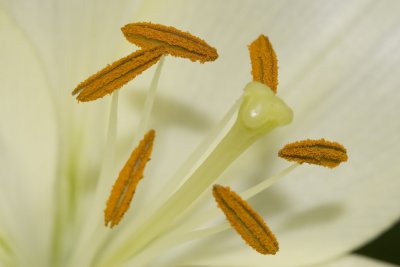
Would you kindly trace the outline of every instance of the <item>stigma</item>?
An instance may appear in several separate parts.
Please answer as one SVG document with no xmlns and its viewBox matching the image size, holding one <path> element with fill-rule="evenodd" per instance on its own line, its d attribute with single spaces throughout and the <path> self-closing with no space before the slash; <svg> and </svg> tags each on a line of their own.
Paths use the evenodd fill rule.
<svg viewBox="0 0 400 267">
<path fill-rule="evenodd" d="M 240 108 L 238 121 L 242 123 L 244 127 L 248 129 L 250 132 L 262 134 L 267 132 L 279 126 L 283 126 L 289 124 L 293 119 L 293 112 L 290 107 L 286 105 L 284 101 L 274 94 L 273 90 L 263 83 L 252 81 L 246 85 L 242 104 Z"/>
</svg>

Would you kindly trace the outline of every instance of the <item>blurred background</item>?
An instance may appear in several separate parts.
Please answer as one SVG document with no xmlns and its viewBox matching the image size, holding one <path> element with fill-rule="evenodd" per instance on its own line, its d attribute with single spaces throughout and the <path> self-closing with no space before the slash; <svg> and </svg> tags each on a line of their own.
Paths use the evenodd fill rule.
<svg viewBox="0 0 400 267">
<path fill-rule="evenodd" d="M 363 247 L 355 251 L 354 253 L 366 256 L 394 264 L 397 266 L 400 266 L 400 221 L 395 225 L 391 228 L 380 236 Z"/>
</svg>

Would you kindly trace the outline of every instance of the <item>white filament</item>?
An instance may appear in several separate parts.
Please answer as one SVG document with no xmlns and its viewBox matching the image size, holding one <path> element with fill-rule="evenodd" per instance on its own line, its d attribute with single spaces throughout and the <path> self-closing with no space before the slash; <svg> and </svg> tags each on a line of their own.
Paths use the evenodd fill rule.
<svg viewBox="0 0 400 267">
<path fill-rule="evenodd" d="M 157 67 L 150 86 L 149 90 L 147 91 L 146 98 L 143 111 L 142 110 L 142 114 L 133 142 L 132 147 L 135 147 L 139 141 L 149 129 L 148 130 L 151 115 L 155 98 L 162 69 L 165 58 L 164 54 L 160 59 L 157 65 Z"/>
</svg>

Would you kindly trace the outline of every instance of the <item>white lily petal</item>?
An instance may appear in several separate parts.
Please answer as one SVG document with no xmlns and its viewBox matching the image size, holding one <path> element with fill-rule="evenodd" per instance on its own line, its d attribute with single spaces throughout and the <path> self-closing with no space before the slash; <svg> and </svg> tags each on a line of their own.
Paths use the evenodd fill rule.
<svg viewBox="0 0 400 267">
<path fill-rule="evenodd" d="M 118 51 L 110 52 L 110 40 L 122 40 L 123 36 L 119 30 L 127 16 L 130 17 L 139 1 L 120 1 L 110 8 L 108 1 L 60 1 L 44 0 L 37 3 L 22 0 L 12 1 L 4 0 L 2 4 L 4 9 L 10 14 L 28 37 L 42 59 L 53 79 L 62 78 L 55 83 L 73 87 L 81 80 L 74 81 L 75 78 L 82 79 L 93 72 L 93 67 L 101 67 L 108 62 L 113 60 Z M 108 23 L 100 23 L 106 19 Z M 80 64 L 76 63 L 80 58 Z M 53 89 L 60 90 L 58 87 Z"/>
<path fill-rule="evenodd" d="M 1 149 L 0 158 L 1 185 L 0 190 L 1 201 L 4 206 L 2 221 L 8 224 L 11 236 L 22 251 L 26 252 L 31 258 L 26 260 L 31 263 L 36 262 L 40 265 L 40 261 L 48 251 L 49 231 L 53 211 L 52 202 L 54 197 L 51 193 L 57 159 L 56 155 L 57 151 L 56 126 L 53 107 L 46 78 L 43 74 L 42 66 L 38 60 L 37 56 L 24 35 L 19 30 L 4 12 L 0 9 L 0 35 L 3 36 L 0 46 L 1 69 L 0 76 L 1 85 L 0 108 L 0 145 Z"/>
</svg>

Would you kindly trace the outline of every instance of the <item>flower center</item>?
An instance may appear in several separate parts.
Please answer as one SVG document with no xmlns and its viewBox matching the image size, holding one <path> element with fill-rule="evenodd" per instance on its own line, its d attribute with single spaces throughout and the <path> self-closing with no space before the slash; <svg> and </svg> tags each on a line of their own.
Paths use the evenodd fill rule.
<svg viewBox="0 0 400 267">
<path fill-rule="evenodd" d="M 150 248 L 160 240 L 175 242 L 185 236 L 195 236 L 180 231 L 180 238 L 170 235 L 172 227 L 182 222 L 183 216 L 193 209 L 195 201 L 211 188 L 213 184 L 228 167 L 252 144 L 275 128 L 289 124 L 293 118 L 293 111 L 276 95 L 278 80 L 276 55 L 268 39 L 262 35 L 249 46 L 252 69 L 253 81 L 247 84 L 240 100 L 230 111 L 203 146 L 207 148 L 237 110 L 237 117 L 231 128 L 197 168 L 191 172 L 191 162 L 199 162 L 203 155 L 197 152 L 171 180 L 181 185 L 169 196 L 169 190 L 158 198 L 163 201 L 154 201 L 158 205 L 152 215 L 132 233 L 125 236 L 107 253 L 103 254 L 113 236 L 109 235 L 95 253 L 91 265 L 104 267 L 115 266 L 139 255 L 146 249 Z M 122 30 L 128 41 L 140 46 L 141 49 L 107 67 L 80 84 L 74 91 L 79 101 L 91 101 L 111 93 L 121 87 L 134 77 L 161 59 L 147 99 L 145 111 L 138 130 L 139 134 L 143 134 L 147 128 L 162 63 L 165 55 L 179 56 L 203 63 L 217 59 L 217 51 L 199 38 L 171 27 L 148 23 L 133 23 L 125 26 Z M 214 197 L 234 228 L 248 244 L 262 254 L 275 254 L 278 250 L 278 243 L 275 237 L 261 217 L 237 194 L 226 187 L 214 185 Z M 105 223 L 113 226 L 119 223 L 129 206 L 138 184 L 143 175 L 145 164 L 149 160 L 152 149 L 155 132 L 151 130 L 133 151 L 115 183 L 105 210 Z M 329 142 L 309 141 L 284 148 L 279 155 L 285 158 L 300 163 L 306 162 L 330 167 L 334 167 L 347 159 L 346 151 L 340 144 Z M 279 175 L 246 191 L 243 198 L 248 198 L 260 192 L 269 186 L 278 178 L 293 170 L 299 164 L 294 164 Z M 223 225 L 217 229 L 208 229 L 206 234 L 214 233 L 226 229 Z M 116 122 L 116 105 L 109 121 Z M 101 176 L 99 183 L 102 189 L 106 181 Z"/>
<path fill-rule="evenodd" d="M 216 180 L 232 163 L 239 156 L 257 140 L 276 127 L 285 125 L 291 122 L 292 118 L 292 112 L 290 108 L 265 85 L 258 82 L 250 82 L 245 89 L 242 103 L 236 120 L 232 127 L 221 141 L 204 161 L 169 199 L 118 249 L 116 254 L 112 257 L 110 262 L 114 262 L 123 259 L 131 257 L 140 251 L 157 237 L 164 232 L 181 219 L 183 215 L 200 196 L 209 189 Z"/>
</svg>

